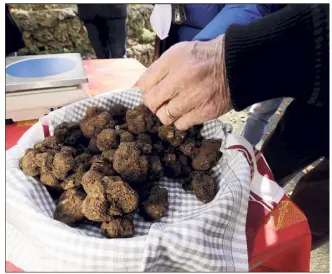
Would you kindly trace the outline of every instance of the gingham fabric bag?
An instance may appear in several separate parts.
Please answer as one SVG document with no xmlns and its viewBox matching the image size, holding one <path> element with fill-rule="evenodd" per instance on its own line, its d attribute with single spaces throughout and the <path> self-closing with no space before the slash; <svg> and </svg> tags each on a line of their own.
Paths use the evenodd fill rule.
<svg viewBox="0 0 332 274">
<path fill-rule="evenodd" d="M 34 179 L 24 174 L 19 168 L 18 163 L 25 150 L 44 137 L 41 121 L 27 131 L 15 147 L 6 152 L 6 259 L 26 271 L 73 271 L 132 272 L 136 271 L 173 272 L 189 271 L 194 272 L 231 272 L 248 270 L 248 261 L 245 231 L 247 208 L 249 196 L 250 166 L 242 153 L 236 150 L 225 150 L 226 137 L 231 136 L 229 125 L 224 125 L 218 119 L 204 124 L 202 134 L 207 138 L 223 138 L 223 157 L 213 169 L 213 177 L 218 182 L 219 190 L 214 200 L 207 204 L 200 203 L 194 195 L 183 190 L 180 181 L 164 178 L 158 184 L 169 189 L 169 209 L 166 216 L 158 222 L 151 223 L 145 221 L 137 215 L 134 220 L 136 233 L 134 237 L 123 239 L 107 239 L 101 236 L 99 227 L 85 224 L 74 229 L 52 219 L 55 204 L 44 186 Z M 75 103 L 50 113 L 47 117 L 51 135 L 55 126 L 64 121 L 78 121 L 83 117 L 87 106 L 96 105 L 107 108 L 116 103 L 120 103 L 131 109 L 140 103 L 140 92 L 131 90 L 108 93 Z"/>
</svg>

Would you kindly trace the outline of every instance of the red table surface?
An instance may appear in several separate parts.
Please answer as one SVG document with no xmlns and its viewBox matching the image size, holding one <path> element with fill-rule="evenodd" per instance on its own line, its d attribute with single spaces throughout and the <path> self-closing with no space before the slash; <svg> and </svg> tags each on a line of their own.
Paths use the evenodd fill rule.
<svg viewBox="0 0 332 274">
<path fill-rule="evenodd" d="M 21 124 L 18 126 L 16 123 L 11 125 L 6 125 L 6 131 L 5 129 L 6 135 L 6 150 L 7 150 L 16 144 L 19 139 L 23 134 L 31 125 Z"/>
<path fill-rule="evenodd" d="M 117 89 L 127 89 L 132 88 L 135 84 L 140 75 L 144 72 L 146 68 L 140 63 L 137 60 L 130 58 L 126 59 L 116 59 L 100 60 L 102 59 L 94 60 L 87 60 L 83 61 L 86 74 L 89 80 L 88 84 L 83 85 L 88 96 L 92 97 L 102 93 Z"/>
<path fill-rule="evenodd" d="M 248 226 L 247 223 L 247 238 L 249 253 L 249 263 L 250 271 L 256 272 L 263 271 L 309 271 L 310 252 L 311 244 L 311 236 L 307 221 L 302 212 L 285 196 L 275 209 L 267 216 L 248 216 L 246 220 L 252 223 Z M 89 96 L 94 96 L 98 94 L 121 88 L 124 89 L 132 87 L 138 78 L 144 71 L 144 67 L 134 59 L 111 60 L 94 60 L 84 61 L 84 65 L 89 79 L 89 83 L 86 87 Z M 25 121 L 6 126 L 6 150 L 15 145 L 24 132 L 37 121 Z M 6 272 L 19 272 L 21 270 L 9 262 L 6 262 Z M 250 202 L 248 212 L 253 205 Z M 251 214 L 255 213 L 252 209 Z"/>
</svg>

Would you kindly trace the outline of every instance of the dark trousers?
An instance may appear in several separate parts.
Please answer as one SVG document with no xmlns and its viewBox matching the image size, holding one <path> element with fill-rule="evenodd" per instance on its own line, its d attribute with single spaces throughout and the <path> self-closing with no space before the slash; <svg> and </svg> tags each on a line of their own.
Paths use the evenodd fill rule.
<svg viewBox="0 0 332 274">
<path fill-rule="evenodd" d="M 121 58 L 125 57 L 126 49 L 126 18 L 119 19 L 115 19 L 109 20 L 97 17 L 95 19 L 83 21 L 87 29 L 90 41 L 98 59 Z"/>
<path fill-rule="evenodd" d="M 300 103 L 294 100 L 288 107 L 276 128 L 262 146 L 262 152 L 271 169 L 276 181 L 283 186 L 296 174 L 323 156 L 327 156 L 324 160 L 302 177 L 297 184 L 291 196 L 291 198 L 307 217 L 312 234 L 312 248 L 314 249 L 318 247 L 329 239 L 329 161 L 327 152 L 329 148 L 328 142 L 329 130 L 328 119 L 324 119 L 324 115 L 328 115 L 323 108 L 317 111 L 317 108 Z"/>
</svg>

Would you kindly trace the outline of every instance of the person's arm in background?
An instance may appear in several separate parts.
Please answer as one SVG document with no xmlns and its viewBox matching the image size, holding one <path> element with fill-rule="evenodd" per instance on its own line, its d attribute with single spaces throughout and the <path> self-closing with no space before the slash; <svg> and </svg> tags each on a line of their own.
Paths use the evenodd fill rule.
<svg viewBox="0 0 332 274">
<path fill-rule="evenodd" d="M 279 97 L 291 97 L 315 105 L 328 104 L 329 66 L 329 6 L 324 4 L 316 5 L 295 4 L 289 5 L 283 9 L 263 19 L 246 26 L 240 25 L 233 25 L 228 28 L 225 35 L 225 57 L 226 69 L 232 104 L 235 110 L 241 110 L 255 103 Z"/>
<path fill-rule="evenodd" d="M 202 41 L 207 41 L 215 38 L 225 33 L 228 27 L 232 24 L 242 24 L 246 25 L 251 23 L 271 13 L 279 5 L 271 5 L 249 4 L 226 4 L 222 9 L 209 24 L 194 37 L 193 40 Z"/>
</svg>

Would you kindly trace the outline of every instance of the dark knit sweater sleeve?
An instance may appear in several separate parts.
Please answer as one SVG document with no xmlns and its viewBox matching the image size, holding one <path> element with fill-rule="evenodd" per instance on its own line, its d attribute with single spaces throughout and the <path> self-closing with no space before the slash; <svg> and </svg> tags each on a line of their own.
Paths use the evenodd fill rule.
<svg viewBox="0 0 332 274">
<path fill-rule="evenodd" d="M 255 103 L 279 97 L 292 97 L 317 106 L 328 104 L 329 76 L 329 5 L 308 5 L 299 4 L 290 5 L 275 13 L 246 26 L 240 25 L 231 25 L 225 33 L 225 62 L 232 103 L 235 110 L 241 110 Z"/>
</svg>

